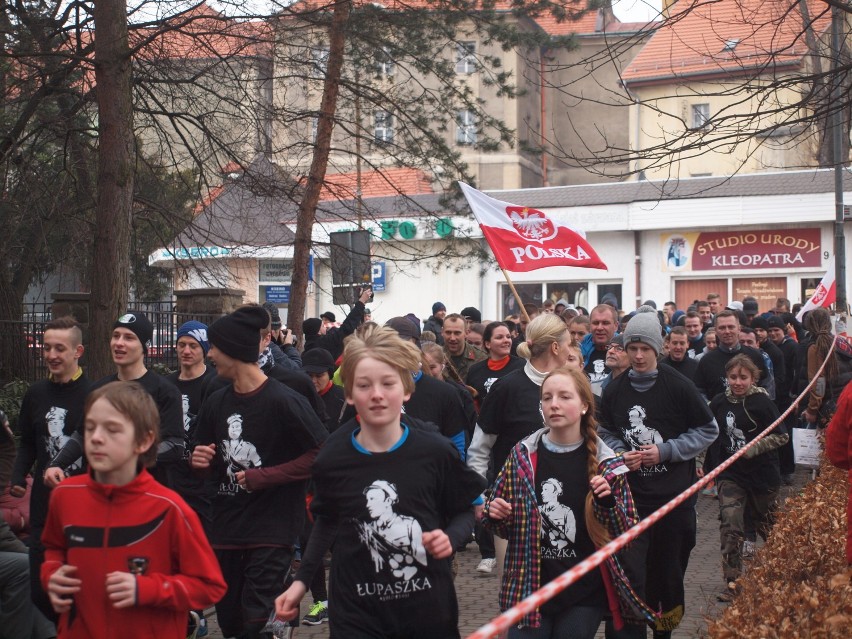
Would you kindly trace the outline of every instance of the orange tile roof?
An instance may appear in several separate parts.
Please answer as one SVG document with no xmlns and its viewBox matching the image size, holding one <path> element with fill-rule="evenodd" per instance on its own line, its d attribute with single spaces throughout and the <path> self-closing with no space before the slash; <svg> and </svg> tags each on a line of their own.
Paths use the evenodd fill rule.
<svg viewBox="0 0 852 639">
<path fill-rule="evenodd" d="M 135 57 L 145 59 L 149 58 L 196 59 L 241 56 L 268 56 L 271 52 L 272 32 L 265 20 L 237 21 L 202 3 L 188 11 L 168 20 L 165 26 L 147 29 L 131 29 L 129 34 L 131 47 L 141 47 Z"/>
<path fill-rule="evenodd" d="M 428 175 L 421 170 L 412 168 L 389 168 L 381 171 L 364 171 L 361 175 L 361 189 L 363 198 L 393 196 L 400 194 L 411 195 L 433 193 L 432 182 Z M 320 197 L 322 201 L 333 200 L 350 200 L 356 198 L 357 188 L 357 176 L 355 172 L 326 175 L 325 182 Z"/>
<path fill-rule="evenodd" d="M 764 68 L 769 71 L 779 67 L 794 67 L 800 65 L 807 50 L 803 29 L 802 16 L 796 0 L 680 0 L 671 7 L 671 13 L 625 70 L 622 77 L 625 82 L 632 85 L 668 83 L 675 79 L 682 80 L 698 77 L 727 77 L 753 73 Z M 817 36 L 830 25 L 830 5 L 820 0 L 808 0 L 810 19 Z"/>
<path fill-rule="evenodd" d="M 197 215 L 200 213 L 217 199 L 221 195 L 224 190 L 224 185 L 219 185 L 211 188 L 206 196 L 196 203 L 193 209 L 193 215 Z"/>
</svg>

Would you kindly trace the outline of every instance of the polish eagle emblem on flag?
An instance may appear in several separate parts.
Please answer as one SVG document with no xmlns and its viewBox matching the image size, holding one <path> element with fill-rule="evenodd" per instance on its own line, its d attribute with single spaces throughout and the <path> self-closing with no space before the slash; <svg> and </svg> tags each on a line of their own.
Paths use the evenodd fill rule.
<svg viewBox="0 0 852 639">
<path fill-rule="evenodd" d="M 546 217 L 541 211 L 527 207 L 517 206 L 507 206 L 506 211 L 515 230 L 521 237 L 527 240 L 542 243 L 553 238 L 557 235 L 558 230 L 551 220 Z"/>
<path fill-rule="evenodd" d="M 816 307 L 822 306 L 827 297 L 828 297 L 829 291 L 824 284 L 820 282 L 812 296 L 811 301 Z"/>
</svg>

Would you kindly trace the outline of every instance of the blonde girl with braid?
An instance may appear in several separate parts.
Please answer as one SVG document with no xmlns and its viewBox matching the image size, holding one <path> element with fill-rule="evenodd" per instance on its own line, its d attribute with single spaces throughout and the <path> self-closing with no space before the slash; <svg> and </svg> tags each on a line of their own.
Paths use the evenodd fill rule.
<svg viewBox="0 0 852 639">
<path fill-rule="evenodd" d="M 562 366 L 550 372 L 541 384 L 541 411 L 545 425 L 515 446 L 497 478 L 485 507 L 485 524 L 509 542 L 499 600 L 501 610 L 506 610 L 581 561 L 639 520 L 626 480 L 628 468 L 598 436 L 591 385 L 583 371 L 570 366 Z M 589 573 L 521 620 L 521 624 L 509 630 L 508 639 L 593 639 L 605 614 L 611 613 L 619 626 L 626 615 L 634 623 L 640 620 L 654 621 L 654 614 L 635 594 L 617 563 L 610 558 L 605 564 Z"/>
</svg>

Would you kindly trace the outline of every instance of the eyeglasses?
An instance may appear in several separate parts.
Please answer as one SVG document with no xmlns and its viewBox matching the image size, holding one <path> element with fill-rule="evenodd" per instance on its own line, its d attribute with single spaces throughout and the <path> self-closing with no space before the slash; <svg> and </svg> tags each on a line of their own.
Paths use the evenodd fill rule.
<svg viewBox="0 0 852 639">
<path fill-rule="evenodd" d="M 607 351 L 612 350 L 614 350 L 618 352 L 623 352 L 624 348 L 623 347 L 616 344 L 609 344 L 606 349 Z"/>
</svg>

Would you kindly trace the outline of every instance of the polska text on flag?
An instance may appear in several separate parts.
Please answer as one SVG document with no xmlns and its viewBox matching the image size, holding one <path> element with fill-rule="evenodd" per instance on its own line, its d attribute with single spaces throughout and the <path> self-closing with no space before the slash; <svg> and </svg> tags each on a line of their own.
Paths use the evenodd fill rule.
<svg viewBox="0 0 852 639">
<path fill-rule="evenodd" d="M 543 212 L 529 207 L 513 205 L 490 197 L 464 183 L 459 183 L 486 240 L 490 246 L 500 267 L 508 271 L 523 272 L 554 266 L 567 266 L 608 269 L 587 241 L 584 233 L 565 224 L 548 218 Z"/>
<path fill-rule="evenodd" d="M 803 316 L 806 312 L 819 307 L 828 307 L 836 301 L 835 265 L 833 256 L 826 273 L 810 298 L 796 316 L 797 320 L 802 321 Z"/>
</svg>

